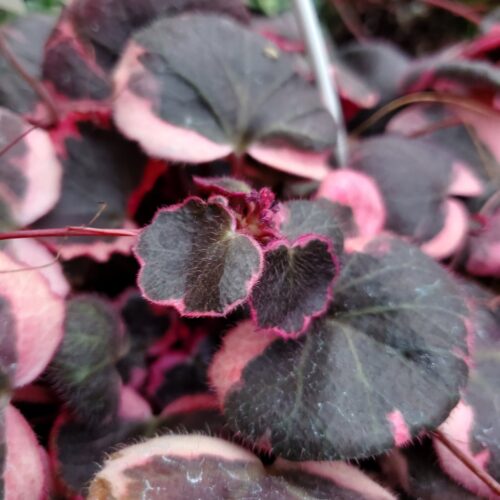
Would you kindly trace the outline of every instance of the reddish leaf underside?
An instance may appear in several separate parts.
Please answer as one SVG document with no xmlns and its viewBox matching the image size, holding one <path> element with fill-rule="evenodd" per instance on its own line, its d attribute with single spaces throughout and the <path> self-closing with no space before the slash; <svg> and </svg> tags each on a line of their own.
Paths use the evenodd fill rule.
<svg viewBox="0 0 500 500">
<path fill-rule="evenodd" d="M 252 237 L 237 233 L 235 218 L 228 209 L 217 203 L 205 203 L 201 199 L 192 197 L 181 204 L 160 210 L 151 225 L 141 231 L 135 249 L 135 253 L 141 264 L 139 283 L 144 296 L 155 303 L 174 306 L 181 314 L 188 316 L 224 316 L 247 299 L 262 271 L 262 250 Z"/>
<path fill-rule="evenodd" d="M 334 144 L 335 128 L 330 116 L 322 106 L 315 88 L 294 72 L 292 57 L 281 53 L 274 45 L 252 32 L 227 19 L 213 16 L 185 15 L 171 20 L 162 19 L 136 34 L 126 50 L 115 72 L 116 98 L 114 106 L 115 118 L 120 129 L 128 136 L 138 141 L 150 154 L 169 159 L 198 163 L 222 157 L 232 152 L 241 154 L 247 151 L 260 161 L 296 174 L 316 178 L 323 176 L 327 169 L 327 157 Z M 295 102 L 295 106 L 289 107 L 290 98 Z"/>
<path fill-rule="evenodd" d="M 334 300 L 327 315 L 313 321 L 303 336 L 293 342 L 266 337 L 257 343 L 259 334 L 248 327 L 228 334 L 221 352 L 216 355 L 210 373 L 213 386 L 222 388 L 219 394 L 230 427 L 252 441 L 272 450 L 278 455 L 295 460 L 323 460 L 367 457 L 403 443 L 423 430 L 434 428 L 444 420 L 458 400 L 459 390 L 466 382 L 467 368 L 462 358 L 467 353 L 465 319 L 467 310 L 454 284 L 441 268 L 417 249 L 396 240 L 380 239 L 370 244 L 363 253 L 353 254 L 345 263 L 334 289 Z M 239 335 L 238 343 L 248 346 L 255 342 L 256 348 L 229 349 L 232 335 Z"/>
</svg>

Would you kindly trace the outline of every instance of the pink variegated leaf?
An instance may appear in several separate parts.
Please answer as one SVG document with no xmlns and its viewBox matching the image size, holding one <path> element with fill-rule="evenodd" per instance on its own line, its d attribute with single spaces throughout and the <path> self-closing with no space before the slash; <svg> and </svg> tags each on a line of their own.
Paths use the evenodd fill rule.
<svg viewBox="0 0 500 500">
<path fill-rule="evenodd" d="M 158 304 L 174 306 L 184 316 L 224 316 L 248 298 L 262 271 L 262 250 L 256 241 L 251 237 L 238 232 L 235 217 L 231 210 L 216 202 L 205 202 L 193 196 L 181 204 L 162 209 L 157 214 L 152 223 L 141 231 L 135 249 L 135 253 L 141 265 L 139 276 L 139 285 L 145 297 Z"/>
<path fill-rule="evenodd" d="M 226 18 L 193 14 L 159 20 L 133 37 L 115 71 L 115 95 L 114 114 L 118 127 L 129 137 L 138 141 L 148 153 L 163 158 L 194 163 L 210 161 L 232 153 L 241 154 L 247 152 L 259 161 L 294 174 L 314 178 L 321 178 L 328 170 L 328 157 L 335 143 L 335 124 L 322 105 L 314 85 L 301 78 L 294 70 L 292 56 L 282 53 L 270 42 Z M 291 98 L 295 104 L 292 108 L 288 105 Z"/>
<path fill-rule="evenodd" d="M 312 321 L 305 333 L 294 341 L 280 339 L 270 331 L 257 331 L 250 321 L 242 323 L 226 335 L 222 349 L 217 353 L 209 370 L 210 379 L 217 392 L 230 428 L 260 447 L 290 460 L 329 460 L 367 457 L 407 443 L 423 430 L 436 428 L 448 415 L 459 399 L 459 390 L 467 382 L 467 364 L 466 322 L 468 311 L 455 284 L 441 267 L 416 248 L 397 240 L 381 238 L 372 241 L 361 253 L 354 253 L 344 260 L 341 273 L 334 287 L 334 298 L 327 314 Z"/>
</svg>

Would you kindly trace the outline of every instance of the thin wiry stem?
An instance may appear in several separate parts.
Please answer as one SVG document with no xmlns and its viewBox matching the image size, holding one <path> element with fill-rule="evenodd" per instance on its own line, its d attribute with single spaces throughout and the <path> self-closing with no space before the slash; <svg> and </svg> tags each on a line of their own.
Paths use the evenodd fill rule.
<svg viewBox="0 0 500 500">
<path fill-rule="evenodd" d="M 115 237 L 137 237 L 139 230 L 127 229 L 115 229 L 97 228 L 78 226 L 68 226 L 68 227 L 57 229 L 46 229 L 20 230 L 0 233 L 0 240 L 4 240 L 28 238 L 66 237 L 71 236 L 92 236 Z"/>
<path fill-rule="evenodd" d="M 435 430 L 434 435 L 442 444 L 476 476 L 490 488 L 493 493 L 500 495 L 500 485 L 487 471 L 483 469 L 473 460 L 467 455 L 451 440 L 441 431 Z"/>
<path fill-rule="evenodd" d="M 336 153 L 337 161 L 340 166 L 346 166 L 348 150 L 346 130 L 340 100 L 332 73 L 327 50 L 316 11 L 311 0 L 294 0 L 294 3 L 298 22 L 301 27 L 313 68 L 316 80 L 324 105 L 331 114 L 335 121 L 337 126 L 337 138 Z"/>
</svg>

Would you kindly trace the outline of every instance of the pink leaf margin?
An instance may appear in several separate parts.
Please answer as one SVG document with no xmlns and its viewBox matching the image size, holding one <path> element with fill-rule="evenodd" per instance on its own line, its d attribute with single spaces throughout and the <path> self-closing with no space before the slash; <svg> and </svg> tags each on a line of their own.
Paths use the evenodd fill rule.
<svg viewBox="0 0 500 500">
<path fill-rule="evenodd" d="M 132 249 L 134 255 L 140 264 L 140 268 L 137 280 L 138 286 L 143 297 L 150 302 L 160 305 L 174 307 L 182 316 L 194 318 L 209 317 L 223 317 L 247 301 L 253 288 L 262 275 L 264 263 L 263 250 L 255 240 L 249 236 L 237 231 L 237 222 L 234 214 L 223 205 L 219 203 L 214 203 L 226 210 L 230 218 L 230 230 L 242 237 L 246 238 L 258 252 L 260 260 L 259 267 L 256 273 L 247 281 L 246 288 L 247 293 L 245 297 L 236 301 L 229 305 L 221 312 L 186 311 L 186 306 L 183 298 L 177 299 L 153 300 L 149 298 L 142 284 L 142 277 L 144 269 L 147 264 L 138 251 L 138 246 L 141 236 L 142 231 L 152 226 L 162 213 L 176 212 L 181 209 L 189 202 L 195 201 L 204 205 L 210 204 L 196 196 L 190 196 L 180 203 L 163 208 L 158 210 L 150 224 L 141 230 L 137 238 L 137 242 Z"/>
</svg>

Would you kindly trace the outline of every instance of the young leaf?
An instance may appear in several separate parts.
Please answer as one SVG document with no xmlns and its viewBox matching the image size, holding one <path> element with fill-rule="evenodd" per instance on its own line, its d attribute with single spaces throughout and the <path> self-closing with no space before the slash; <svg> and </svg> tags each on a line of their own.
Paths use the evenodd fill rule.
<svg viewBox="0 0 500 500">
<path fill-rule="evenodd" d="M 245 322 L 226 336 L 222 350 L 216 355 L 209 372 L 212 383 L 217 389 L 229 426 L 244 437 L 291 460 L 325 460 L 366 457 L 403 444 L 423 430 L 435 428 L 445 419 L 459 398 L 459 390 L 467 380 L 467 367 L 462 358 L 467 351 L 465 321 L 467 310 L 455 285 L 442 268 L 415 248 L 401 241 L 382 238 L 373 241 L 362 253 L 353 254 L 345 263 L 334 290 L 334 300 L 327 315 L 313 321 L 304 335 L 295 341 L 278 340 L 254 331 Z"/>
<path fill-rule="evenodd" d="M 261 277 L 252 292 L 250 303 L 253 318 L 258 328 L 271 330 L 284 337 L 294 337 L 304 332 L 313 318 L 325 312 L 332 298 L 332 284 L 339 271 L 338 258 L 329 239 L 311 234 L 297 239 L 293 245 L 284 240 L 277 240 L 266 247 L 264 257 L 264 269 Z"/>
<path fill-rule="evenodd" d="M 0 35 L 4 37 L 5 43 L 18 62 L 29 75 L 35 80 L 40 80 L 42 75 L 41 67 L 44 51 L 44 45 L 55 23 L 54 17 L 36 13 L 32 13 L 18 17 L 7 24 L 2 25 Z M 34 90 L 11 65 L 3 55 L 0 59 L 0 105 L 23 115 L 36 115 L 35 110 L 40 101 Z"/>
<path fill-rule="evenodd" d="M 343 255 L 344 233 L 349 234 L 353 229 L 352 212 L 350 208 L 324 199 L 314 201 L 302 200 L 294 200 L 283 203 L 280 208 L 281 223 L 280 228 L 280 233 L 292 243 L 307 234 L 321 235 L 330 240 L 332 246 L 337 256 Z"/>
<path fill-rule="evenodd" d="M 117 414 L 119 401 L 121 380 L 115 366 L 123 349 L 123 334 L 119 321 L 110 305 L 102 300 L 92 296 L 83 296 L 74 298 L 67 302 L 64 326 L 64 338 L 51 364 L 49 373 L 52 383 L 74 415 L 77 421 L 86 424 L 112 422 Z"/>
<path fill-rule="evenodd" d="M 52 358 L 63 336 L 63 327 L 64 305 L 63 299 L 52 292 L 48 282 L 39 270 L 35 269 L 16 272 L 9 271 L 21 269 L 25 266 L 11 258 L 4 253 L 0 251 L 0 301 L 2 309 L 2 334 L 2 356 L 7 364 L 8 372 L 15 368 L 13 385 L 19 387 L 28 384 L 40 375 Z M 9 343 L 5 344 L 6 340 L 15 342 L 15 348 L 17 355 L 13 358 L 13 351 Z"/>
<path fill-rule="evenodd" d="M 8 204 L 10 215 L 14 222 L 21 226 L 29 224 L 45 214 L 55 205 L 60 194 L 62 169 L 47 133 L 41 130 L 30 130 L 30 125 L 20 117 L 4 108 L 0 108 L 0 150 L 7 148 L 0 156 L 0 198 Z"/>
<path fill-rule="evenodd" d="M 116 96 L 114 109 L 117 125 L 128 136 L 138 141 L 149 154 L 169 159 L 198 163 L 223 157 L 232 152 L 239 154 L 247 152 L 257 160 L 298 175 L 320 179 L 328 168 L 326 160 L 335 143 L 335 126 L 328 112 L 324 109 L 314 86 L 300 77 L 294 70 L 292 56 L 282 53 L 270 42 L 229 20 L 214 16 L 184 15 L 171 20 L 162 19 L 136 34 L 126 50 L 115 72 Z M 145 131 L 155 129 L 154 135 Z M 296 104 L 290 107 L 291 100 Z"/>
<path fill-rule="evenodd" d="M 188 316 L 224 316 L 247 299 L 262 270 L 262 252 L 258 244 L 251 238 L 236 231 L 236 222 L 232 213 L 225 207 L 217 203 L 206 203 L 199 198 L 191 197 L 181 204 L 160 210 L 151 225 L 141 231 L 134 251 L 141 264 L 139 283 L 144 296 L 155 303 L 174 306 L 181 314 Z"/>
<path fill-rule="evenodd" d="M 35 224 L 36 228 L 49 228 L 88 224 L 96 215 L 104 202 L 105 206 L 99 215 L 97 225 L 106 228 L 118 228 L 130 226 L 127 215 L 128 200 L 142 179 L 147 161 L 146 157 L 135 144 L 122 137 L 109 122 L 105 115 L 99 124 L 88 118 L 72 115 L 60 123 L 53 133 L 53 140 L 64 168 L 61 197 L 54 208 L 44 217 Z M 60 238 L 51 242 L 67 259 L 83 255 L 89 255 L 100 261 L 106 261 L 113 251 L 129 252 L 133 243 L 132 238 L 113 238 L 85 237 L 77 240 Z"/>
</svg>

